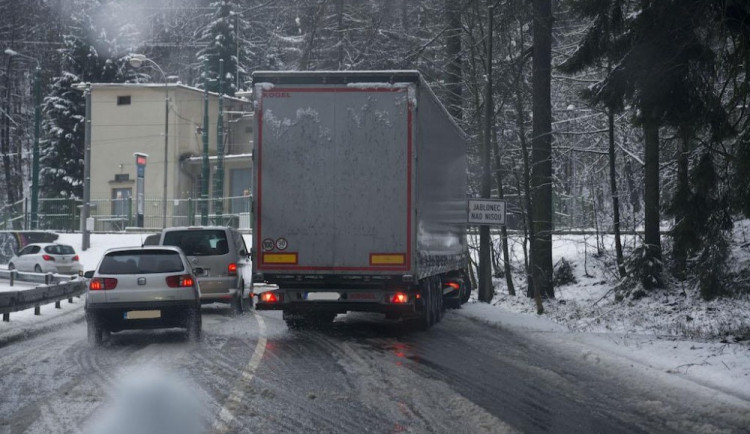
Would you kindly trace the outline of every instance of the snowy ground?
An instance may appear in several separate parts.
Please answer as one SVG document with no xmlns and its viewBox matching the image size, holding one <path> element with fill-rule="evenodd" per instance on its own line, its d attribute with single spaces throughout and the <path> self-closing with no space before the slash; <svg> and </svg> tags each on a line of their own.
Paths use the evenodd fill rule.
<svg viewBox="0 0 750 434">
<path fill-rule="evenodd" d="M 458 312 L 484 322 L 500 330 L 507 328 L 528 332 L 592 359 L 626 364 L 679 381 L 689 381 L 724 392 L 744 400 L 750 399 L 750 298 L 744 297 L 707 302 L 701 300 L 696 288 L 681 287 L 633 302 L 615 303 L 613 287 L 615 280 L 608 262 L 612 260 L 610 256 L 597 254 L 595 236 L 559 236 L 554 241 L 555 262 L 564 256 L 573 266 L 576 282 L 556 289 L 556 299 L 545 303 L 545 315 L 537 316 L 532 301 L 523 296 L 523 281 L 515 275 L 517 297 L 508 296 L 504 278 L 495 279 L 496 295 L 490 305 L 473 300 Z M 33 309 L 11 314 L 11 323 L 0 322 L 0 346 L 4 341 L 20 339 L 82 319 L 83 299 L 75 299 L 73 305 L 63 301 L 61 309 L 55 309 L 53 304 L 43 306 L 40 316 L 33 316 Z M 140 245 L 145 234 L 92 234 L 90 250 L 80 251 L 81 234 L 61 234 L 59 241 L 75 247 L 86 270 L 94 269 L 106 248 L 118 246 Z M 733 266 L 737 269 L 747 269 L 750 263 L 750 251 L 745 240 L 750 237 L 750 224 L 744 221 L 736 230 L 735 239 L 740 241 L 733 252 Z M 516 245 L 513 251 L 520 263 L 521 248 Z M 599 242 L 609 250 L 611 238 Z M 7 285 L 0 281 L 0 291 Z"/>
</svg>

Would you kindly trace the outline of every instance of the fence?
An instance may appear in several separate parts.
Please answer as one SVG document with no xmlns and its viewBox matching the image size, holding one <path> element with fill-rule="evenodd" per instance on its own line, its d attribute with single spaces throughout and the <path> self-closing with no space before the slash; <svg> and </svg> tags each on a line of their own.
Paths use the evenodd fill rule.
<svg viewBox="0 0 750 434">
<path fill-rule="evenodd" d="M 207 225 L 231 226 L 240 229 L 250 229 L 252 196 L 239 196 L 207 199 L 170 199 L 164 202 L 162 198 L 147 198 L 144 202 L 143 215 L 143 227 L 147 229 L 161 229 L 166 222 L 166 227 L 195 225 L 201 225 L 204 204 L 206 208 Z M 136 226 L 136 201 L 131 198 L 125 199 L 99 199 L 90 201 L 90 215 L 94 220 L 94 231 L 107 232 L 123 231 Z M 40 199 L 38 211 L 38 229 L 71 232 L 80 230 L 80 218 L 83 201 L 74 199 Z M 0 208 L 0 229 L 13 230 L 30 229 L 30 208 L 25 200 Z"/>
</svg>

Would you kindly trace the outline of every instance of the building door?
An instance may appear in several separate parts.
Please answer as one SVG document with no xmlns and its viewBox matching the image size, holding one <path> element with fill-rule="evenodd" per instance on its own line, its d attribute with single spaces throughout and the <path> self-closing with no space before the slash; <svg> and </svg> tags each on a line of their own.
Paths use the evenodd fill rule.
<svg viewBox="0 0 750 434">
<path fill-rule="evenodd" d="M 230 212 L 234 214 L 243 213 L 249 213 L 249 197 L 251 193 L 252 172 L 250 168 L 230 169 L 230 186 L 229 195 L 232 197 L 230 207 Z"/>
</svg>

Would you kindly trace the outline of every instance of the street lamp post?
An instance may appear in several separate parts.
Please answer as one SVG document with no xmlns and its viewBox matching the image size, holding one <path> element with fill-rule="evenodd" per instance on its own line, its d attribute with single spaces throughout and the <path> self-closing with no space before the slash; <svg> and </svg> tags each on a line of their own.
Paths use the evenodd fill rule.
<svg viewBox="0 0 750 434">
<path fill-rule="evenodd" d="M 39 187 L 39 148 L 40 134 L 41 112 L 41 68 L 40 63 L 36 58 L 22 54 L 11 49 L 7 48 L 4 53 L 10 56 L 16 56 L 34 61 L 36 65 L 34 73 L 35 122 L 34 134 L 34 142 L 32 156 L 31 196 L 31 217 L 30 228 L 35 231 L 38 227 L 38 209 Z"/>
<path fill-rule="evenodd" d="M 163 211 L 162 227 L 166 229 L 167 213 L 167 191 L 168 169 L 168 136 L 169 114 L 169 105 L 168 82 L 167 76 L 159 65 L 155 62 L 142 54 L 129 54 L 128 61 L 131 66 L 135 68 L 140 68 L 144 62 L 148 62 L 158 69 L 162 76 L 164 81 L 165 99 L 165 112 L 164 135 L 163 191 L 162 205 Z"/>
</svg>

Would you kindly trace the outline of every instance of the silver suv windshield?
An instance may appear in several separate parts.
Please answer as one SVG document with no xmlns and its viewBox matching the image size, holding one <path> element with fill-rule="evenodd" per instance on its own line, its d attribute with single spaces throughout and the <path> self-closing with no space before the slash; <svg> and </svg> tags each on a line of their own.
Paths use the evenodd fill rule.
<svg viewBox="0 0 750 434">
<path fill-rule="evenodd" d="M 181 231 L 170 231 L 165 233 L 163 243 L 161 244 L 180 247 L 187 256 L 211 256 L 224 255 L 229 252 L 228 241 L 224 230 L 183 230 Z"/>
<path fill-rule="evenodd" d="M 98 271 L 101 274 L 141 274 L 164 273 L 179 272 L 185 270 L 179 254 L 177 252 L 164 250 L 165 251 L 121 251 L 108 253 L 103 259 Z"/>
</svg>

